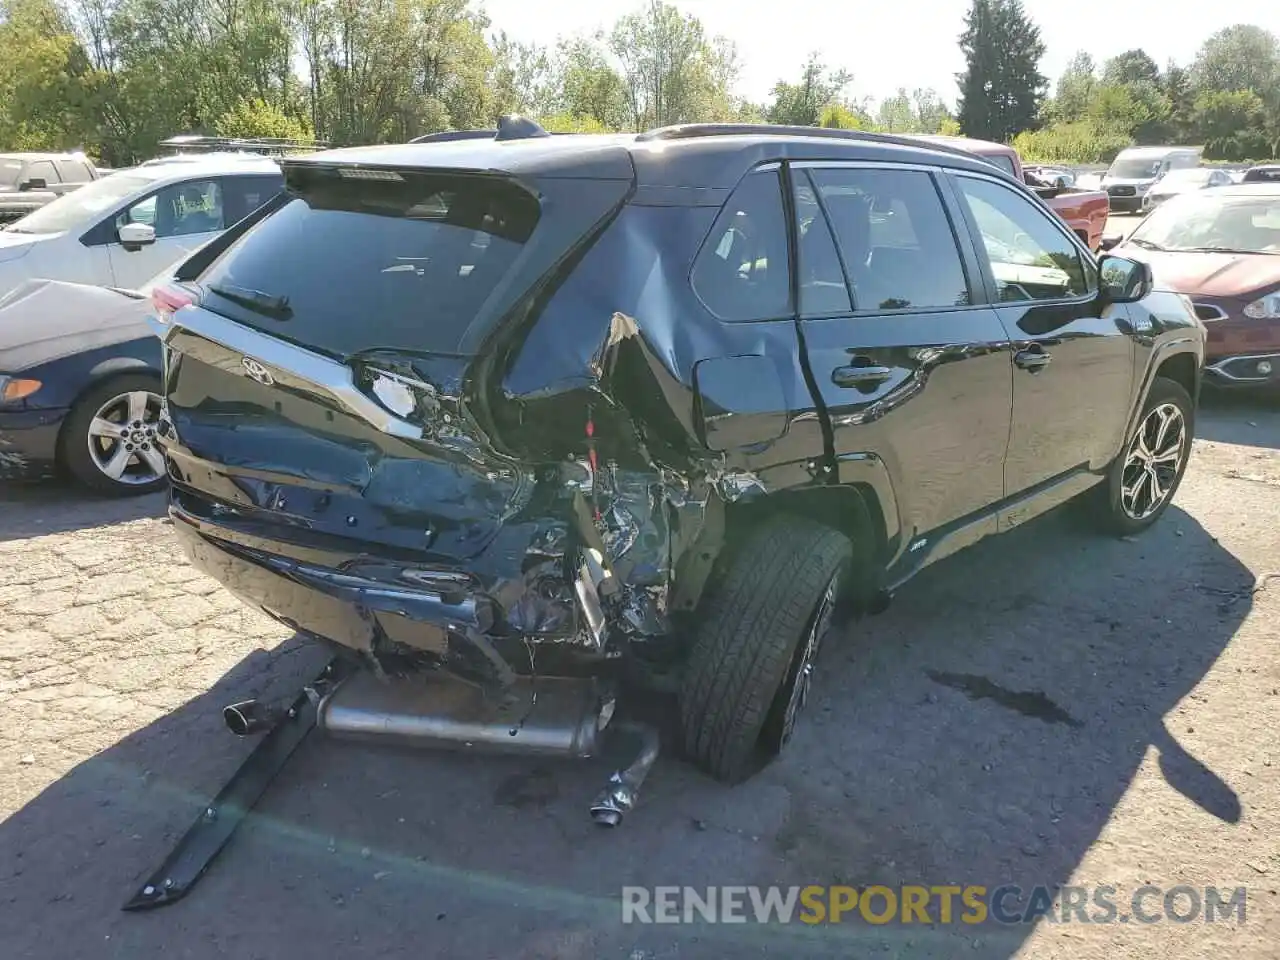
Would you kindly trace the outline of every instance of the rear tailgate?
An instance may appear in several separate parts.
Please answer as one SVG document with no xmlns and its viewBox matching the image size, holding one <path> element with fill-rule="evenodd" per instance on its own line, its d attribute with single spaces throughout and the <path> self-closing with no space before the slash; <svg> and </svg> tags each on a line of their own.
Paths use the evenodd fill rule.
<svg viewBox="0 0 1280 960">
<path fill-rule="evenodd" d="M 167 401 L 173 432 L 168 444 L 179 507 L 260 536 L 317 544 L 337 538 L 456 561 L 473 557 L 491 542 L 504 521 L 528 501 L 532 471 L 503 453 L 467 404 L 466 383 L 471 364 L 498 323 L 625 198 L 632 184 L 616 179 L 522 181 L 491 171 L 450 171 L 297 163 L 285 166 L 289 202 L 235 241 L 188 286 L 197 302 L 172 312 L 168 330 Z"/>
</svg>

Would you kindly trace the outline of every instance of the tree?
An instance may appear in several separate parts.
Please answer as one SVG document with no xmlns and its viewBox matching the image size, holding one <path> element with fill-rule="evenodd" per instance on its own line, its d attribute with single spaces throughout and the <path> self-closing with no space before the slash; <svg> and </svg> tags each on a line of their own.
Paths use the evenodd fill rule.
<svg viewBox="0 0 1280 960">
<path fill-rule="evenodd" d="M 895 95 L 884 99 L 879 106 L 876 123 L 877 129 L 887 133 L 912 133 L 919 132 L 917 120 L 912 101 L 903 87 Z"/>
<path fill-rule="evenodd" d="M 557 110 L 568 116 L 596 123 L 605 129 L 620 130 L 629 122 L 629 100 L 624 79 L 610 62 L 603 46 L 603 35 L 597 34 L 592 37 L 580 37 L 560 41 L 553 66 L 553 101 Z"/>
<path fill-rule="evenodd" d="M 966 58 L 966 71 L 959 76 L 961 92 L 957 118 L 967 136 L 1007 142 L 1019 132 L 1034 127 L 1047 86 L 1047 80 L 1038 69 L 1045 50 L 1038 28 L 1027 16 L 1020 0 L 973 0 L 959 44 Z"/>
<path fill-rule="evenodd" d="M 528 44 L 516 41 L 500 30 L 492 39 L 493 62 L 489 82 L 493 96 L 492 111 L 494 121 L 505 114 L 521 114 L 537 117 L 549 114 L 554 108 L 554 92 L 550 61 L 546 50 L 535 44 Z"/>
<path fill-rule="evenodd" d="M 736 107 L 729 92 L 737 71 L 737 56 L 732 44 L 722 38 L 708 39 L 699 20 L 660 0 L 651 0 L 640 11 L 620 19 L 610 35 L 610 48 L 621 63 L 633 125 L 636 130 L 696 120 L 726 119 Z"/>
<path fill-rule="evenodd" d="M 1054 123 L 1067 123 L 1077 121 L 1085 117 L 1098 84 L 1096 63 L 1087 52 L 1079 51 L 1074 56 L 1059 79 L 1054 97 L 1045 107 L 1047 118 Z"/>
<path fill-rule="evenodd" d="M 1184 141 L 1190 139 L 1193 127 L 1195 95 L 1189 70 L 1170 61 L 1164 72 L 1162 88 L 1170 109 L 1168 122 L 1172 140 Z"/>
<path fill-rule="evenodd" d="M 1105 84 L 1117 86 L 1132 86 L 1146 83 L 1155 86 L 1160 85 L 1160 74 L 1159 67 L 1152 58 L 1141 49 L 1133 49 L 1124 52 L 1108 60 L 1104 68 L 1102 80 Z"/>
<path fill-rule="evenodd" d="M 286 115 L 280 108 L 260 99 L 243 99 L 232 108 L 220 116 L 215 123 L 215 132 L 222 136 L 248 138 L 263 137 L 301 140 L 311 137 L 310 127 L 298 118 Z"/>
<path fill-rule="evenodd" d="M 865 119 L 843 104 L 833 103 L 824 108 L 818 122 L 818 126 L 829 129 L 862 130 L 868 128 Z"/>
<path fill-rule="evenodd" d="M 941 133 L 943 126 L 953 119 L 949 110 L 937 92 L 931 88 L 927 89 L 916 88 L 912 94 L 915 131 L 924 134 L 935 135 Z"/>
<path fill-rule="evenodd" d="M 62 11 L 49 0 L 8 0 L 0 5 L 0 144 L 17 149 L 55 149 L 89 146 L 95 140 L 89 110 L 93 87 L 92 68 Z"/>
<path fill-rule="evenodd" d="M 1223 29 L 1212 35 L 1201 48 L 1192 67 L 1195 86 L 1200 93 L 1215 91 L 1227 92 L 1249 90 L 1261 96 L 1271 95 L 1280 84 L 1280 43 L 1275 35 L 1260 27 L 1249 25 L 1238 25 Z"/>
<path fill-rule="evenodd" d="M 774 85 L 772 92 L 773 101 L 765 113 L 770 123 L 808 126 L 819 125 L 824 112 L 829 106 L 837 105 L 843 92 L 853 78 L 847 71 L 841 70 L 832 72 L 820 61 L 817 53 L 812 53 L 803 68 L 798 82 L 793 84 L 780 80 Z"/>
</svg>

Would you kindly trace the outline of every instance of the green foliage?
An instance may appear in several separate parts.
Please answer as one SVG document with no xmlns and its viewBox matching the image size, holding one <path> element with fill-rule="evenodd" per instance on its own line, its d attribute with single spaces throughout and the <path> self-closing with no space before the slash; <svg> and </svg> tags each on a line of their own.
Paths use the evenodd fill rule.
<svg viewBox="0 0 1280 960">
<path fill-rule="evenodd" d="M 830 129 L 859 130 L 868 129 L 863 118 L 846 106 L 838 103 L 832 103 L 823 108 L 819 121 L 818 126 Z"/>
<path fill-rule="evenodd" d="M 958 118 L 964 133 L 970 137 L 1006 142 L 1020 132 L 1035 127 L 1048 82 L 1038 69 L 1045 50 L 1038 28 L 1025 12 L 1021 0 L 973 0 L 959 45 L 966 58 L 966 71 L 959 77 L 961 89 Z"/>
<path fill-rule="evenodd" d="M 618 132 L 616 128 L 609 128 L 594 117 L 576 116 L 562 113 L 542 117 L 538 119 L 539 124 L 547 131 L 553 133 L 571 133 L 592 134 Z"/>
<path fill-rule="evenodd" d="M 1011 144 L 1025 161 L 1036 163 L 1108 163 L 1124 148 L 1133 145 L 1133 138 L 1118 130 L 1101 127 L 1088 119 L 1058 124 L 1035 131 L 1025 131 L 1014 138 Z"/>
<path fill-rule="evenodd" d="M 259 98 L 242 100 L 218 118 L 215 125 L 215 132 L 221 136 L 251 138 L 258 137 L 294 139 L 298 140 L 311 138 L 311 132 L 308 124 L 299 118 L 286 115 L 280 108 Z"/>
<path fill-rule="evenodd" d="M 841 106 L 840 98 L 853 77 L 846 71 L 830 71 L 819 59 L 816 53 L 810 55 L 803 68 L 798 83 L 779 80 L 772 90 L 773 102 L 765 114 L 769 122 L 782 125 L 827 126 L 821 120 L 828 108 Z"/>
</svg>

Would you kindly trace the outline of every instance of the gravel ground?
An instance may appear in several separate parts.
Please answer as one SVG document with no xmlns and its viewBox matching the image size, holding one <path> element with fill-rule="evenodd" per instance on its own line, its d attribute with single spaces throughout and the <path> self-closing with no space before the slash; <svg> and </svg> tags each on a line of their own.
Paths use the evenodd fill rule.
<svg viewBox="0 0 1280 960">
<path fill-rule="evenodd" d="M 310 738 L 190 899 L 151 914 L 118 911 L 249 749 L 222 730 L 218 709 L 234 699 L 291 692 L 323 662 L 318 652 L 242 606 L 190 568 L 176 549 L 159 500 L 92 502 L 67 489 L 0 489 L 0 885 L 0 942 L 4 958 L 273 957 L 625 958 L 820 957 L 1276 957 L 1280 934 L 1280 663 L 1280 539 L 1280 406 L 1238 400 L 1213 402 L 1202 415 L 1193 463 L 1174 507 L 1156 529 L 1132 541 L 1097 539 L 1063 510 L 932 567 L 901 591 L 890 610 L 829 641 L 810 706 L 787 756 L 744 786 L 723 789 L 672 757 L 659 761 L 640 806 L 618 831 L 600 832 L 585 813 L 608 768 L 367 749 Z M 1121 903 L 1140 884 L 1249 887 L 1246 923 L 873 926 L 622 926 L 618 895 L 622 884 L 916 884 L 1115 884 Z"/>
</svg>

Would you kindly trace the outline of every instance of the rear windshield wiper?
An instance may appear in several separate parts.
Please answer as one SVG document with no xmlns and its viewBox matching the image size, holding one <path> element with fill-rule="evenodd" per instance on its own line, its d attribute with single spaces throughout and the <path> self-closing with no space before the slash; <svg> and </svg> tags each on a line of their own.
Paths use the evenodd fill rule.
<svg viewBox="0 0 1280 960">
<path fill-rule="evenodd" d="M 228 284 L 211 284 L 208 288 L 211 292 L 227 300 L 252 311 L 274 319 L 285 320 L 290 319 L 293 314 L 288 297 L 273 295 L 260 291 Z"/>
</svg>

